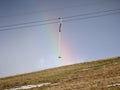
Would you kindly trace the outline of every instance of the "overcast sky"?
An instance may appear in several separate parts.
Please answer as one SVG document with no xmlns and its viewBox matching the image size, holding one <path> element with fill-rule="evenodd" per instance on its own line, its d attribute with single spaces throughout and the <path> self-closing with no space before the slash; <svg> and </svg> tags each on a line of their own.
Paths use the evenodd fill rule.
<svg viewBox="0 0 120 90">
<path fill-rule="evenodd" d="M 3 77 L 18 74 L 29 72 L 37 71 L 48 68 L 77 63 L 93 60 L 111 57 L 116 56 L 120 56 L 120 4 L 120 0 L 0 0 L 0 56 L 0 77 Z M 73 17 L 71 21 L 66 22 L 62 21 L 62 33 L 61 48 L 61 52 L 63 56 L 61 59 L 58 59 L 59 54 L 58 47 L 59 47 L 58 42 L 58 33 L 59 23 L 40 25 L 44 23 L 44 22 L 40 22 L 32 24 L 25 28 L 26 23 L 37 21 L 42 21 L 50 19 L 62 17 L 66 17 L 78 15 L 90 13 L 102 11 L 106 11 L 107 10 L 114 10 L 109 13 L 103 13 L 99 15 L 95 16 L 89 16 Z M 15 24 L 20 24 L 23 23 L 22 28 L 21 28 Z M 37 26 L 30 27 L 33 25 L 39 25 Z M 13 25 L 15 26 L 8 26 Z M 60 20 L 55 20 L 58 21 Z"/>
</svg>

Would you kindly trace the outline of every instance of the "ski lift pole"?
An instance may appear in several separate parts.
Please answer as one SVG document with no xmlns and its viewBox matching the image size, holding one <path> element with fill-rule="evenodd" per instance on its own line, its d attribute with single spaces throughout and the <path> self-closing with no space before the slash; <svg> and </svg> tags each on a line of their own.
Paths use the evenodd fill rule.
<svg viewBox="0 0 120 90">
<path fill-rule="evenodd" d="M 57 18 L 59 19 L 59 48 L 58 46 L 59 50 L 59 54 L 58 58 L 62 58 L 61 54 L 62 54 L 61 41 L 62 37 L 61 36 L 61 32 L 62 20 L 61 18 Z"/>
</svg>

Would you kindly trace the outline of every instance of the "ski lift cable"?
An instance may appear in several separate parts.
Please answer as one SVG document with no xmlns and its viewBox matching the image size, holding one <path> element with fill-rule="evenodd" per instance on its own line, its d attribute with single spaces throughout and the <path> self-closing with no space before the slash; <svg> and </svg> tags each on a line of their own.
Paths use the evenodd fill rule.
<svg viewBox="0 0 120 90">
<path fill-rule="evenodd" d="M 84 16 L 85 17 L 93 15 L 106 14 L 110 13 L 114 13 L 120 11 L 119 7 L 118 9 L 112 9 L 100 11 L 87 13 L 80 14 L 71 16 L 62 17 L 61 19 L 64 20 L 71 19 Z M 34 24 L 45 23 L 49 23 L 54 22 L 58 20 L 58 18 L 53 18 L 51 19 L 41 20 L 28 22 L 20 23 L 13 24 L 0 26 L 0 28 L 6 28 L 17 27 L 21 26 Z"/>
<path fill-rule="evenodd" d="M 24 24 L 21 25 L 23 26 L 19 25 L 21 26 L 15 25 L 16 26 L 12 25 L 15 27 L 10 27 L 6 25 L 3 29 L 1 25 L 0 27 L 1 28 L 0 31 L 14 30 L 16 30 L 21 28 L 25 28 L 37 26 L 46 25 L 51 24 L 60 23 L 60 20 L 58 23 L 58 21 L 51 21 L 51 20 L 53 19 L 49 20 L 50 22 L 38 23 L 34 24 L 28 23 L 28 25 Z M 120 12 L 120 11 L 117 11 L 117 12 L 103 13 L 96 15 L 89 16 L 89 15 L 85 17 L 76 16 L 75 18 L 71 18 L 67 19 L 68 18 L 64 19 L 66 18 L 61 18 L 62 22 L 67 22 L 71 21 L 82 20 L 94 18 L 105 16 L 116 14 L 119 14 Z M 57 17 L 57 19 L 58 19 L 58 18 Z"/>
</svg>

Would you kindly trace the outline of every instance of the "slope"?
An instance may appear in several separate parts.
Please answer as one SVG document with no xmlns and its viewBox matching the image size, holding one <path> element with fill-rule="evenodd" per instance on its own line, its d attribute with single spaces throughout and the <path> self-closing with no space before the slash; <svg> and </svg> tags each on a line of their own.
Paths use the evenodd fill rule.
<svg viewBox="0 0 120 90">
<path fill-rule="evenodd" d="M 35 72 L 19 75 L 14 76 L 10 77 L 2 78 L 0 80 L 0 90 L 4 90 L 5 89 L 10 90 L 9 88 L 19 87 L 25 85 L 37 84 L 42 83 L 46 83 L 50 82 L 51 84 L 52 85 L 47 85 L 40 87 L 38 87 L 30 89 L 31 90 L 120 90 L 120 57 L 113 57 L 115 58 L 111 58 L 100 60 L 89 62 L 88 62 L 77 64 L 66 66 L 50 69 L 45 70 L 37 72 Z"/>
</svg>

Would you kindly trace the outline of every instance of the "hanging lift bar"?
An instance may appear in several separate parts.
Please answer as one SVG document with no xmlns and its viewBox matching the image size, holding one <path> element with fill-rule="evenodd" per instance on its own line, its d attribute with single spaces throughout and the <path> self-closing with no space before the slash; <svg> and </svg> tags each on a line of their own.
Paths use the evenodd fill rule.
<svg viewBox="0 0 120 90">
<path fill-rule="evenodd" d="M 59 56 L 58 57 L 59 59 L 62 58 L 61 53 L 61 32 L 62 20 L 61 18 L 57 18 L 59 19 Z"/>
</svg>

